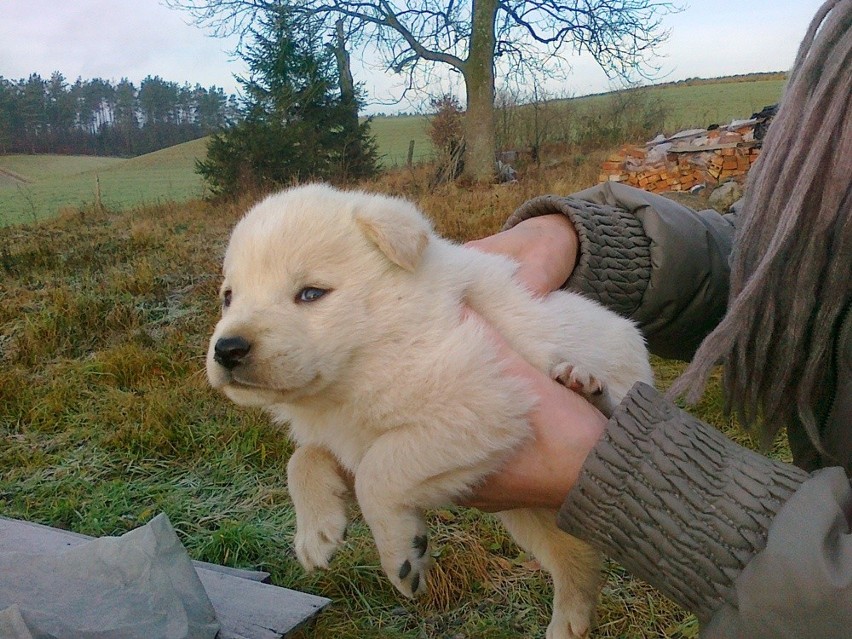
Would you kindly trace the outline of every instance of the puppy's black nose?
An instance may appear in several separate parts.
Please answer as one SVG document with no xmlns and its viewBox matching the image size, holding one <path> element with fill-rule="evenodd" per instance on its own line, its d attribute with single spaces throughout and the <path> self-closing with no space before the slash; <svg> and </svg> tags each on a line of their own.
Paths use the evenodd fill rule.
<svg viewBox="0 0 852 639">
<path fill-rule="evenodd" d="M 238 336 L 236 337 L 226 337 L 218 339 L 214 347 L 214 360 L 226 369 L 231 370 L 238 366 L 246 356 L 250 350 L 251 346 L 247 340 Z"/>
</svg>

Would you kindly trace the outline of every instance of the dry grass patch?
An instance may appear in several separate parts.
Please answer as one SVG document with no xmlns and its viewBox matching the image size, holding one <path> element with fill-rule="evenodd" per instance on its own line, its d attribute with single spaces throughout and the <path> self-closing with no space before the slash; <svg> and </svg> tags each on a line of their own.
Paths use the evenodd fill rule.
<svg viewBox="0 0 852 639">
<path fill-rule="evenodd" d="M 527 199 L 545 194 L 558 194 L 567 195 L 594 185 L 599 173 L 599 164 L 606 156 L 606 152 L 600 151 L 589 154 L 557 159 L 546 165 L 528 167 L 523 178 L 517 182 L 498 185 L 466 185 L 458 183 L 449 183 L 433 186 L 431 182 L 433 168 L 421 166 L 385 174 L 373 181 L 362 186 L 366 189 L 388 194 L 407 197 L 415 201 L 433 221 L 438 232 L 454 240 L 463 242 L 497 232 L 510 213 Z"/>
</svg>

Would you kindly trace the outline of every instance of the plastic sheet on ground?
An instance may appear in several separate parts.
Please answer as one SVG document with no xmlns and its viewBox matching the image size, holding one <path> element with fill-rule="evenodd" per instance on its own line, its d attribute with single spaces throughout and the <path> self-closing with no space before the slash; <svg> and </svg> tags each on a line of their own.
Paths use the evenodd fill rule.
<svg viewBox="0 0 852 639">
<path fill-rule="evenodd" d="M 214 639 L 219 629 L 213 608 L 189 558 L 165 515 L 159 515 L 147 524 L 120 537 L 104 537 L 60 552 L 34 554 L 10 552 L 0 553 L 0 636 L 4 639 L 152 639 Z"/>
</svg>

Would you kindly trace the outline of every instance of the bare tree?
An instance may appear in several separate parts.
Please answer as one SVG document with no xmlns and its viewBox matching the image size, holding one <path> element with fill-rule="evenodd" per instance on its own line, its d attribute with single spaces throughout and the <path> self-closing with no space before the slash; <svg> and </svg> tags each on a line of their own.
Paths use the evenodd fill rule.
<svg viewBox="0 0 852 639">
<path fill-rule="evenodd" d="M 669 36 L 660 23 L 664 15 L 679 9 L 671 2 L 659 0 L 416 0 L 401 2 L 392 0 L 165 0 L 172 7 L 188 10 L 198 23 L 221 35 L 246 32 L 262 12 L 287 10 L 306 21 L 320 20 L 333 33 L 338 20 L 345 20 L 360 44 L 370 43 L 380 51 L 388 68 L 398 73 L 408 73 L 412 87 L 414 74 L 425 63 L 446 64 L 460 73 L 464 80 L 467 104 L 465 123 L 465 174 L 476 180 L 490 180 L 494 171 L 495 135 L 494 107 L 496 62 L 507 73 L 515 73 L 536 64 L 563 64 L 565 52 L 589 52 L 610 77 L 647 77 L 656 70 L 648 64 L 655 48 Z"/>
</svg>

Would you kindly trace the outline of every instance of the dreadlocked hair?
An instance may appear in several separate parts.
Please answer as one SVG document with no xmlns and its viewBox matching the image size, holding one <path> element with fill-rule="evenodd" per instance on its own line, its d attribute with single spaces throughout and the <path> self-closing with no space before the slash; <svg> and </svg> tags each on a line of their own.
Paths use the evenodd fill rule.
<svg viewBox="0 0 852 639">
<path fill-rule="evenodd" d="M 764 446 L 772 441 L 781 428 L 799 422 L 818 451 L 822 452 L 819 424 L 826 415 L 833 378 L 832 366 L 842 321 L 849 309 L 852 286 L 852 119 L 849 106 L 852 86 L 852 0 L 831 0 L 824 3 L 815 16 L 798 51 L 778 113 L 769 128 L 760 157 L 750 172 L 731 267 L 730 295 L 727 315 L 703 342 L 689 367 L 668 392 L 672 396 L 684 396 L 692 404 L 700 398 L 714 364 L 724 363 L 723 382 L 728 412 L 734 411 L 744 428 L 758 428 Z"/>
</svg>

